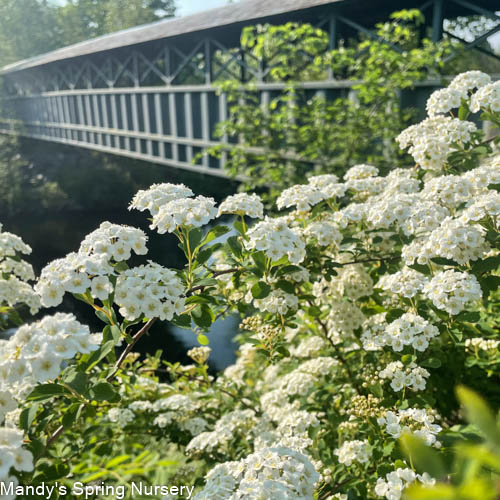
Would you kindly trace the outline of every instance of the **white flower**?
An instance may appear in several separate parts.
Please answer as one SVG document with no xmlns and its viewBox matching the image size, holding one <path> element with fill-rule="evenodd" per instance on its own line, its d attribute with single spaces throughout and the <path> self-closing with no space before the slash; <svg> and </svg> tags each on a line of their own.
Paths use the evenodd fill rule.
<svg viewBox="0 0 500 500">
<path fill-rule="evenodd" d="M 296 185 L 282 191 L 276 202 L 278 209 L 288 208 L 294 205 L 298 211 L 305 212 L 309 211 L 312 207 L 327 198 L 327 195 L 315 187 L 310 185 Z"/>
<path fill-rule="evenodd" d="M 288 254 L 289 261 L 294 264 L 299 264 L 305 257 L 305 244 L 298 234 L 286 225 L 286 223 L 279 219 L 273 219 L 267 218 L 258 223 L 248 231 L 247 235 L 249 239 L 244 243 L 247 250 L 262 250 L 270 258 L 274 261 L 278 260 Z"/>
<path fill-rule="evenodd" d="M 474 275 L 463 272 L 451 270 L 446 270 L 435 275 L 425 286 L 423 290 L 424 294 L 430 299 L 437 308 L 447 311 L 450 314 L 455 315 L 461 312 L 472 302 L 479 300 L 482 296 L 482 291 L 479 283 Z"/>
<path fill-rule="evenodd" d="M 239 194 L 228 196 L 220 205 L 218 211 L 218 216 L 225 214 L 239 214 L 254 218 L 263 218 L 263 205 L 259 196 L 255 194 L 237 193 Z"/>
<path fill-rule="evenodd" d="M 150 227 L 157 230 L 159 234 L 170 233 L 180 226 L 199 227 L 206 225 L 211 220 L 217 216 L 217 211 L 213 198 L 207 198 L 203 196 L 199 196 L 195 198 L 183 198 L 172 200 L 161 206 L 156 214 L 154 214 L 152 223 Z"/>
<path fill-rule="evenodd" d="M 334 451 L 334 454 L 338 456 L 339 462 L 347 466 L 351 466 L 354 461 L 361 463 L 367 463 L 372 455 L 371 448 L 367 440 L 355 440 L 344 442 L 342 446 Z"/>
<path fill-rule="evenodd" d="M 154 184 L 147 189 L 138 191 L 130 204 L 129 209 L 137 209 L 141 211 L 148 210 L 150 211 L 151 215 L 156 215 L 162 206 L 171 201 L 193 196 L 193 192 L 187 187 L 182 184 L 175 185 L 167 183 L 161 184 Z"/>
</svg>

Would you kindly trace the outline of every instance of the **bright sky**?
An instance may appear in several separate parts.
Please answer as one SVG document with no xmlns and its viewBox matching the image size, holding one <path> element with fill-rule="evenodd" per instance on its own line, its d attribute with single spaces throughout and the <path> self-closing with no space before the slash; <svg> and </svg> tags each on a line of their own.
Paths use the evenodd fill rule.
<svg viewBox="0 0 500 500">
<path fill-rule="evenodd" d="M 177 0 L 177 15 L 185 15 L 193 13 L 199 11 L 205 10 L 227 4 L 227 0 Z"/>
</svg>

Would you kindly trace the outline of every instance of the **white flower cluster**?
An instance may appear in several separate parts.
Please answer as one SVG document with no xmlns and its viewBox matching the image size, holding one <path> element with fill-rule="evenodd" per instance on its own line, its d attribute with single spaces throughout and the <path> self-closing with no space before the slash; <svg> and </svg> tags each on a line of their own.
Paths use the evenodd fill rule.
<svg viewBox="0 0 500 500">
<path fill-rule="evenodd" d="M 402 222 L 401 227 L 406 235 L 418 235 L 421 233 L 426 233 L 439 227 L 442 222 L 449 214 L 448 209 L 435 202 L 419 199 L 411 209 L 406 219 Z"/>
<path fill-rule="evenodd" d="M 34 274 L 32 266 L 28 263 L 20 258 L 19 254 L 31 254 L 31 247 L 23 242 L 21 238 L 9 232 L 2 231 L 2 224 L 0 224 L 0 306 L 5 305 L 12 307 L 18 304 L 25 304 L 29 306 L 31 314 L 35 314 L 39 310 L 41 306 L 39 297 L 28 282 L 34 279 Z"/>
<path fill-rule="evenodd" d="M 400 500 L 406 487 L 412 483 L 418 481 L 425 485 L 431 485 L 435 484 L 435 480 L 430 477 L 427 472 L 421 475 L 417 474 L 410 468 L 398 468 L 397 470 L 387 474 L 385 479 L 381 478 L 378 479 L 375 487 L 375 493 L 380 497 L 384 497 L 388 500 Z"/>
<path fill-rule="evenodd" d="M 341 447 L 335 450 L 334 454 L 338 456 L 339 462 L 347 466 L 351 466 L 353 462 L 367 463 L 371 457 L 372 451 L 370 446 L 367 440 L 353 440 L 344 442 Z"/>
<path fill-rule="evenodd" d="M 423 274 L 413 269 L 405 267 L 403 269 L 393 274 L 382 276 L 377 283 L 377 287 L 397 295 L 400 295 L 406 298 L 411 298 L 422 292 L 424 287 L 428 281 L 428 278 Z"/>
<path fill-rule="evenodd" d="M 420 264 L 426 264 L 432 258 L 440 257 L 453 260 L 462 265 L 481 258 L 489 251 L 490 247 L 485 241 L 483 228 L 478 225 L 470 225 L 465 223 L 460 220 L 449 217 L 442 222 L 440 227 L 432 231 L 425 240 L 416 240 L 403 248 L 403 259 L 407 265 L 413 264 L 415 260 Z"/>
<path fill-rule="evenodd" d="M 478 112 L 482 110 L 496 113 L 500 111 L 500 82 L 494 82 L 482 87 L 471 97 L 470 108 L 472 112 Z"/>
<path fill-rule="evenodd" d="M 143 255 L 147 253 L 147 248 L 146 246 L 147 238 L 144 232 L 140 229 L 128 226 L 113 224 L 109 222 L 103 222 L 98 229 L 87 235 L 82 242 L 78 253 L 81 255 L 91 255 L 101 257 L 106 261 L 111 262 L 113 261 L 118 262 L 128 260 L 131 256 L 132 249 L 138 255 Z"/>
<path fill-rule="evenodd" d="M 477 127 L 474 123 L 461 120 L 460 119 L 437 115 L 426 119 L 419 123 L 411 126 L 402 132 L 396 139 L 402 149 L 408 149 L 409 153 L 414 157 L 415 162 L 425 170 L 441 171 L 446 163 L 449 156 L 452 152 L 458 150 L 456 144 L 462 144 L 471 142 L 471 134 L 477 131 Z"/>
<path fill-rule="evenodd" d="M 187 355 L 196 362 L 202 364 L 206 362 L 210 355 L 211 351 L 212 351 L 210 347 L 206 346 L 196 346 L 198 347 L 194 347 L 187 351 Z"/>
<path fill-rule="evenodd" d="M 476 222 L 489 217 L 495 219 L 500 215 L 500 193 L 496 191 L 488 191 L 475 198 L 471 204 L 465 209 L 460 217 L 460 220 L 465 223 L 472 221 Z"/>
<path fill-rule="evenodd" d="M 305 236 L 311 238 L 315 238 L 320 246 L 328 246 L 332 245 L 338 248 L 343 238 L 343 237 L 336 223 L 326 220 L 311 223 L 305 228 L 304 233 Z"/>
<path fill-rule="evenodd" d="M 112 408 L 108 411 L 107 418 L 110 422 L 118 424 L 122 428 L 126 427 L 129 424 L 135 420 L 135 415 L 133 411 L 129 409 L 125 408 Z"/>
<path fill-rule="evenodd" d="M 403 433 L 410 433 L 424 441 L 426 445 L 441 448 L 441 443 L 436 439 L 436 435 L 440 433 L 443 427 L 435 423 L 435 417 L 433 413 L 425 409 L 409 408 L 405 410 L 400 410 L 396 412 L 392 411 L 385 412 L 384 416 L 378 418 L 377 423 L 382 426 L 385 426 L 385 431 L 395 439 L 399 438 Z"/>
<path fill-rule="evenodd" d="M 252 302 L 256 308 L 263 312 L 268 312 L 274 314 L 285 314 L 290 310 L 296 310 L 299 304 L 298 297 L 295 296 L 280 289 L 276 289 L 271 291 L 267 297 L 260 299 L 253 299 L 250 292 L 247 296 L 247 302 Z"/>
<path fill-rule="evenodd" d="M 143 315 L 147 318 L 157 317 L 163 320 L 171 320 L 174 314 L 181 314 L 184 310 L 185 299 L 184 295 L 184 287 L 175 272 L 149 260 L 148 264 L 126 270 L 119 275 L 116 284 L 114 300 L 120 307 L 119 312 L 126 319 L 132 321 Z"/>
<path fill-rule="evenodd" d="M 225 214 L 232 214 L 245 215 L 249 217 L 261 219 L 263 216 L 263 209 L 264 207 L 260 198 L 257 194 L 238 193 L 227 197 L 220 205 L 218 211 L 218 216 Z"/>
<path fill-rule="evenodd" d="M 0 427 L 0 482 L 5 483 L 12 483 L 16 484 L 17 480 L 13 477 L 9 477 L 9 473 L 12 468 L 20 472 L 30 472 L 34 470 L 32 453 L 22 448 L 23 440 L 23 434 L 20 430 L 12 428 Z"/>
<path fill-rule="evenodd" d="M 407 387 L 415 391 L 420 391 L 425 390 L 426 384 L 426 380 L 431 374 L 424 368 L 418 366 L 413 362 L 405 366 L 401 361 L 395 361 L 388 364 L 384 369 L 379 372 L 379 377 L 390 380 L 390 384 L 392 389 L 397 392 Z"/>
<path fill-rule="evenodd" d="M 365 269 L 362 264 L 351 264 L 343 267 L 339 269 L 336 276 L 332 278 L 328 285 L 329 287 L 329 291 L 333 296 L 342 297 L 346 297 L 354 301 L 358 300 L 362 297 L 366 297 L 371 295 L 373 291 L 373 281 L 368 273 Z"/>
<path fill-rule="evenodd" d="M 304 260 L 305 256 L 305 243 L 295 231 L 288 227 L 286 223 L 279 219 L 273 219 L 267 218 L 253 226 L 247 233 L 249 240 L 244 243 L 247 250 L 263 251 L 272 261 L 278 260 L 287 255 L 291 264 L 298 264 Z"/>
<path fill-rule="evenodd" d="M 414 349 L 421 352 L 426 350 L 432 338 L 439 336 L 439 332 L 438 328 L 431 324 L 426 320 L 418 315 L 410 312 L 409 311 L 388 325 L 384 333 L 379 336 L 375 341 L 377 345 L 384 346 L 389 346 L 396 352 L 402 351 L 406 346 L 410 346 Z"/>
<path fill-rule="evenodd" d="M 357 198 L 365 198 L 371 195 L 381 192 L 385 186 L 385 182 L 382 178 L 378 176 L 378 170 L 375 166 L 364 164 L 356 165 L 347 170 L 344 176 L 345 186 L 356 193 Z"/>
<path fill-rule="evenodd" d="M 210 454 L 216 451 L 222 452 L 227 451 L 230 441 L 234 440 L 238 435 L 244 435 L 250 431 L 257 423 L 255 412 L 252 410 L 234 410 L 225 414 L 217 421 L 213 430 L 199 433 L 190 441 L 186 447 L 186 453 L 191 454 L 207 453 Z"/>
<path fill-rule="evenodd" d="M 372 204 L 371 209 L 366 215 L 366 219 L 374 228 L 381 229 L 387 229 L 396 223 L 400 225 L 410 216 L 412 207 L 414 206 L 416 200 L 415 196 L 404 193 L 399 193 L 389 197 L 385 197 L 379 201 Z"/>
<path fill-rule="evenodd" d="M 380 342 L 384 337 L 387 326 L 386 318 L 386 312 L 376 314 L 367 318 L 362 326 L 363 330 L 361 337 L 361 340 L 363 344 L 363 349 L 367 351 L 376 351 L 381 350 L 384 344 Z"/>
<path fill-rule="evenodd" d="M 355 330 L 361 327 L 366 318 L 361 310 L 354 304 L 345 300 L 331 300 L 327 320 L 327 325 L 330 337 L 334 343 L 340 343 L 347 337 L 352 336 Z"/>
<path fill-rule="evenodd" d="M 497 351 L 500 344 L 499 340 L 492 339 L 488 339 L 477 337 L 478 338 L 466 339 L 465 346 L 474 350 L 479 349 L 486 351 Z"/>
<path fill-rule="evenodd" d="M 0 425 L 4 421 L 5 417 L 8 413 L 13 412 L 18 407 L 17 401 L 13 397 L 10 391 L 6 390 L 0 390 Z"/>
<path fill-rule="evenodd" d="M 452 80 L 448 87 L 466 93 L 483 87 L 491 82 L 491 77 L 487 74 L 480 71 L 474 70 L 459 74 Z"/>
<path fill-rule="evenodd" d="M 317 355 L 328 345 L 326 340 L 321 337 L 316 335 L 311 336 L 307 337 L 303 340 L 295 347 L 290 348 L 290 352 L 292 356 L 299 358 L 306 358 L 313 357 Z"/>
<path fill-rule="evenodd" d="M 194 500 L 205 500 L 272 499 L 285 498 L 291 500 L 313 500 L 315 485 L 320 477 L 315 468 L 306 455 L 292 449 L 284 447 L 273 447 L 261 449 L 238 462 L 227 462 L 216 466 L 206 475 L 206 485 L 202 491 L 195 495 Z"/>
<path fill-rule="evenodd" d="M 157 214 L 162 206 L 171 201 L 183 198 L 187 198 L 193 196 L 191 189 L 182 184 L 177 184 L 164 183 L 160 184 L 153 184 L 146 190 L 141 190 L 137 192 L 129 206 L 129 209 L 137 209 L 141 211 L 148 210 L 153 216 Z"/>
<path fill-rule="evenodd" d="M 153 215 L 152 225 L 150 225 L 151 229 L 157 229 L 159 234 L 170 233 L 174 232 L 178 226 L 199 227 L 203 226 L 216 217 L 218 212 L 213 198 L 208 198 L 200 195 L 195 198 L 185 198 L 175 199 L 166 203 L 160 207 L 158 212 Z"/>
<path fill-rule="evenodd" d="M 482 295 L 481 287 L 477 279 L 474 275 L 463 272 L 451 270 L 446 270 L 435 275 L 424 287 L 423 292 L 433 303 L 437 308 L 445 311 L 452 315 L 456 315 L 465 309 L 470 303 L 481 299 Z"/>
<path fill-rule="evenodd" d="M 294 206 L 295 206 L 298 211 L 303 212 L 307 212 L 315 205 L 326 199 L 326 195 L 322 191 L 311 185 L 294 185 L 281 193 L 276 202 L 278 209 L 288 208 Z"/>
<path fill-rule="evenodd" d="M 15 393 L 24 393 L 38 382 L 44 382 L 56 378 L 61 370 L 61 364 L 66 360 L 72 359 L 77 353 L 87 354 L 97 349 L 102 339 L 102 334 L 90 334 L 88 327 L 79 323 L 72 314 L 58 313 L 52 316 L 46 316 L 41 320 L 34 323 L 21 326 L 11 338 L 0 342 L 0 389 L 14 390 Z"/>
<path fill-rule="evenodd" d="M 87 235 L 80 247 L 78 253 L 71 253 L 61 259 L 56 259 L 44 267 L 35 289 L 40 296 L 42 304 L 46 307 L 56 306 L 60 304 L 66 292 L 84 294 L 88 289 L 94 299 L 107 300 L 113 289 L 109 276 L 116 274 L 112 263 L 126 260 L 130 258 L 132 249 L 138 256 L 147 253 L 146 242 L 147 238 L 142 230 L 127 226 L 122 226 L 105 222 L 97 230 Z"/>
<path fill-rule="evenodd" d="M 324 174 L 322 175 L 312 176 L 308 178 L 309 185 L 319 190 L 325 194 L 326 199 L 343 196 L 347 188 L 344 183 L 338 183 L 339 180 L 337 176 L 333 174 Z"/>
<path fill-rule="evenodd" d="M 427 101 L 426 108 L 428 115 L 432 117 L 439 114 L 444 114 L 448 113 L 452 110 L 460 107 L 462 99 L 466 98 L 466 94 L 461 90 L 454 88 L 445 88 L 433 92 Z"/>
</svg>

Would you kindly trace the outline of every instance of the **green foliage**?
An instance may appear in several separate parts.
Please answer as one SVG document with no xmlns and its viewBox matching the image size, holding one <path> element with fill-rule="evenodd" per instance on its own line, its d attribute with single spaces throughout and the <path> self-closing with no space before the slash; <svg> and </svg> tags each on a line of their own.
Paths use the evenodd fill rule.
<svg viewBox="0 0 500 500">
<path fill-rule="evenodd" d="M 460 385 L 457 389 L 457 396 L 463 408 L 465 416 L 472 427 L 456 426 L 453 451 L 454 459 L 444 474 L 443 472 L 432 477 L 449 478 L 448 485 L 444 482 L 431 486 L 416 485 L 409 488 L 405 496 L 405 500 L 482 500 L 486 499 L 491 500 L 498 498 L 498 487 L 500 483 L 500 420 L 494 414 L 482 397 L 473 391 Z M 405 436 L 403 443 L 408 455 L 417 454 L 420 444 L 408 441 Z M 432 457 L 426 457 L 425 466 L 428 470 L 438 458 L 434 452 Z M 474 439 L 470 439 L 471 433 L 475 434 Z"/>
<path fill-rule="evenodd" d="M 306 24 L 289 23 L 283 26 L 261 26 L 244 28 L 241 39 L 241 48 L 253 56 L 246 58 L 267 81 L 288 82 L 287 88 L 267 104 L 262 101 L 254 79 L 244 88 L 233 80 L 220 84 L 220 91 L 226 93 L 230 104 L 230 118 L 218 126 L 218 135 L 238 139 L 238 145 L 229 148 L 227 169 L 232 176 L 243 178 L 243 189 L 262 189 L 273 199 L 284 187 L 301 182 L 308 173 L 340 173 L 350 166 L 361 163 L 375 163 L 380 166 L 390 167 L 401 155 L 391 139 L 407 125 L 412 116 L 412 110 L 400 108 L 400 91 L 409 88 L 430 75 L 438 75 L 444 57 L 448 52 L 448 42 L 434 44 L 426 39 L 420 39 L 420 25 L 423 21 L 423 15 L 417 10 L 395 12 L 391 17 L 391 21 L 377 25 L 376 36 L 333 50 L 328 50 L 328 37 L 325 32 Z M 326 79 L 329 73 L 337 79 L 355 82 L 351 90 L 333 90 L 334 97 L 311 96 L 301 87 L 299 82 Z M 225 147 L 213 147 L 211 154 L 218 156 Z"/>
<path fill-rule="evenodd" d="M 171 0 L 70 0 L 59 5 L 45 0 L 0 0 L 0 67 L 13 62 L 53 50 L 57 48 L 113 32 L 173 16 L 175 12 L 175 3 Z"/>
</svg>

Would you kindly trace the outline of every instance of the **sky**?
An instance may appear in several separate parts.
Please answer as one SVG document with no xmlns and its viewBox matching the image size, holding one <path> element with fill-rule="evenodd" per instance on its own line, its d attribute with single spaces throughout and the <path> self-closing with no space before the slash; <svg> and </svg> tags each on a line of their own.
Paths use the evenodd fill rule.
<svg viewBox="0 0 500 500">
<path fill-rule="evenodd" d="M 217 7 L 228 3 L 227 0 L 177 0 L 177 15 L 185 15 L 204 10 Z"/>
</svg>

